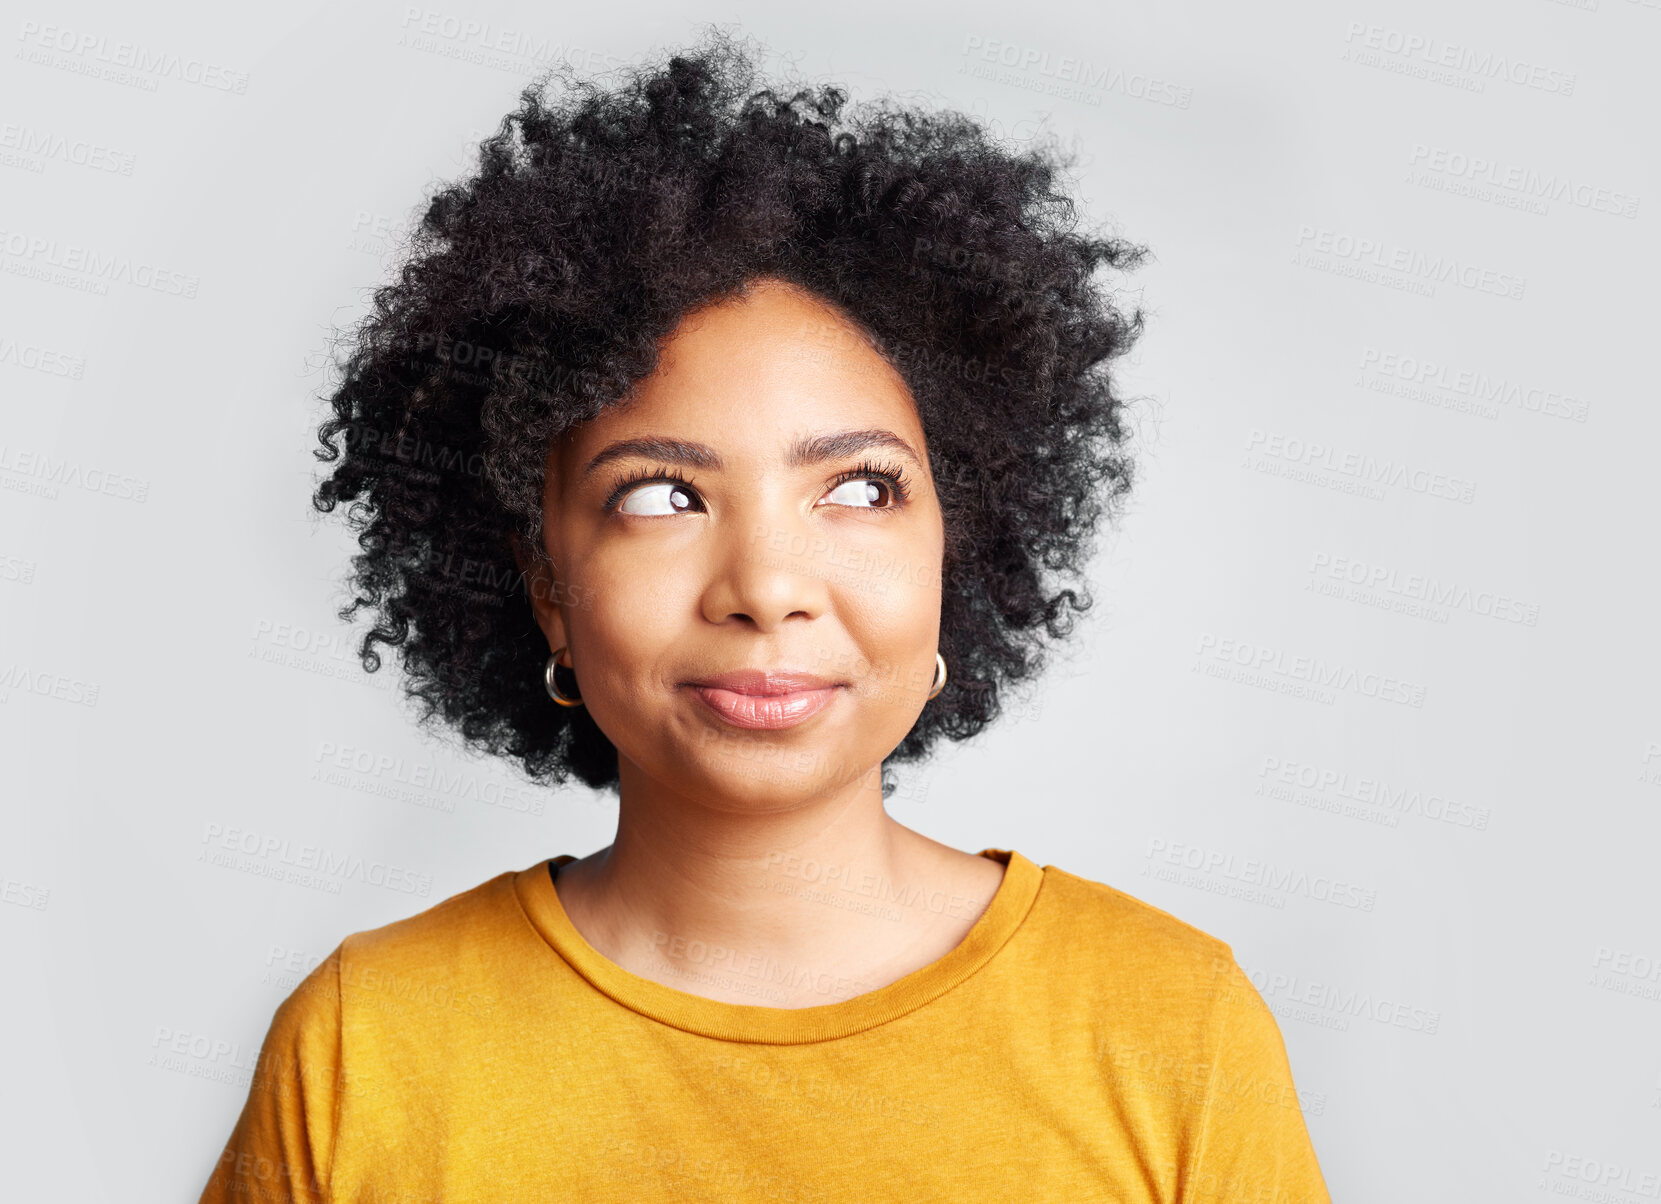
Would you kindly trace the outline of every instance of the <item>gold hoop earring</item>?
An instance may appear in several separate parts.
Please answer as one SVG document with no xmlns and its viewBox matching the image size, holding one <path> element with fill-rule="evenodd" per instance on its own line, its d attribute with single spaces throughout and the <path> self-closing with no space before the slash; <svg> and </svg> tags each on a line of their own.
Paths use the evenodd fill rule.
<svg viewBox="0 0 1661 1204">
<path fill-rule="evenodd" d="M 559 690 L 555 678 L 555 671 L 558 666 L 558 656 L 567 647 L 563 645 L 552 654 L 546 664 L 544 673 L 546 690 L 551 698 L 558 704 L 565 707 L 579 707 L 584 705 L 580 696 L 574 699 L 562 694 Z"/>
<path fill-rule="evenodd" d="M 943 656 L 937 651 L 936 660 L 937 664 L 936 681 L 927 697 L 930 701 L 937 696 L 943 690 L 947 676 L 947 668 Z"/>
</svg>

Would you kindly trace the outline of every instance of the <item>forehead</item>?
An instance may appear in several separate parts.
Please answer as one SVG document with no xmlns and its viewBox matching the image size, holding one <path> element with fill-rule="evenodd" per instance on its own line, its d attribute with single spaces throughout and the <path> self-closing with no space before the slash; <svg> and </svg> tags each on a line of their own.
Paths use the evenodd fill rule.
<svg viewBox="0 0 1661 1204">
<path fill-rule="evenodd" d="M 736 457 L 770 458 L 797 437 L 837 429 L 887 427 L 923 448 L 923 434 L 915 403 L 902 377 L 834 306 L 787 282 L 766 278 L 753 282 L 743 295 L 688 313 L 662 345 L 656 370 L 639 382 L 628 400 L 575 429 L 565 444 L 572 459 L 583 457 L 610 440 L 647 433 L 698 440 L 730 451 Z"/>
</svg>

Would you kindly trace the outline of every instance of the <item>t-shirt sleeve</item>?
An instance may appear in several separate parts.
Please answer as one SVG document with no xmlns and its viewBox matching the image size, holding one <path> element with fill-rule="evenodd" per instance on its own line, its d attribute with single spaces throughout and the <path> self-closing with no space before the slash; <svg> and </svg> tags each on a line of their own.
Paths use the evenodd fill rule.
<svg viewBox="0 0 1661 1204">
<path fill-rule="evenodd" d="M 346 1082 L 341 1063 L 340 947 L 313 969 L 277 1009 L 253 1070 L 248 1098 L 200 1199 L 200 1204 L 325 1204 L 329 1197 L 328 1186 L 339 1098 Z"/>
<path fill-rule="evenodd" d="M 1273 1014 L 1230 952 L 1219 960 L 1213 1018 L 1211 1066 L 1198 1129 L 1179 1199 L 1185 1204 L 1244 1204 L 1270 1200 L 1278 1204 L 1330 1204 L 1330 1197 L 1309 1136 L 1281 1034 Z"/>
</svg>

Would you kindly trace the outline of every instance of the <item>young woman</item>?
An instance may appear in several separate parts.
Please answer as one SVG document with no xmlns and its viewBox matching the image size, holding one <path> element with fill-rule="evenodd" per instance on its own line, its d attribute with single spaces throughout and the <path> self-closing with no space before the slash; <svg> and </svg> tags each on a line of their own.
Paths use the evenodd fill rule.
<svg viewBox="0 0 1661 1204">
<path fill-rule="evenodd" d="M 1141 249 L 1073 233 L 1053 151 L 1000 150 L 963 116 L 888 109 L 844 118 L 842 91 L 757 92 L 746 53 L 717 35 L 608 91 L 577 82 L 554 104 L 533 87 L 484 149 L 478 175 L 433 200 L 398 283 L 377 293 L 320 436 L 334 470 L 317 491 L 320 509 L 346 503 L 360 536 L 354 605 L 378 616 L 362 649 L 399 648 L 411 695 L 477 747 L 517 760 L 532 779 L 618 790 L 616 840 L 595 854 L 537 859 L 392 925 L 347 936 L 276 1011 L 248 1099 L 202 1200 L 453 1201 L 489 1199 L 1327 1201 L 1278 1029 L 1225 943 L 1119 891 L 1004 849 L 958 852 L 888 817 L 889 766 L 987 726 L 1008 683 L 1031 676 L 1087 599 L 1055 579 L 1079 571 L 1096 523 L 1130 482 L 1119 396 L 1104 368 L 1140 331 L 1095 284 L 1097 268 L 1134 266 Z"/>
</svg>

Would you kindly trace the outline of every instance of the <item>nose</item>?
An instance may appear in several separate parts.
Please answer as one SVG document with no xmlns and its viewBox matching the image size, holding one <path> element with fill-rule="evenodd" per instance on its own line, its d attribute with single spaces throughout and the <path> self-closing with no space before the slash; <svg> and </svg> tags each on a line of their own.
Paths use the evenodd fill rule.
<svg viewBox="0 0 1661 1204">
<path fill-rule="evenodd" d="M 713 624 L 740 622 L 750 624 L 760 633 L 771 634 L 790 618 L 814 619 L 825 613 L 828 605 L 830 585 L 817 561 L 825 549 L 824 536 L 814 534 L 810 523 L 769 517 L 734 524 L 723 535 L 710 578 L 701 598 L 702 615 Z"/>
</svg>

